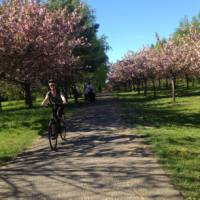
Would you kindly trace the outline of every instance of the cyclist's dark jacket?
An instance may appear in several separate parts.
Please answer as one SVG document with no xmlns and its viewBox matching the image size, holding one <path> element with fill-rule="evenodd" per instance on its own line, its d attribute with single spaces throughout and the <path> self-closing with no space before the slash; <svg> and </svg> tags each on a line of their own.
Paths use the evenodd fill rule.
<svg viewBox="0 0 200 200">
<path fill-rule="evenodd" d="M 46 94 L 46 95 L 42 103 L 42 105 L 48 105 L 49 103 L 52 104 L 57 105 L 61 105 L 66 103 L 66 100 L 63 94 L 58 91 L 57 90 L 55 98 L 54 95 L 53 97 L 50 91 Z"/>
<path fill-rule="evenodd" d="M 56 92 L 56 96 L 53 96 L 49 90 L 48 94 L 49 102 L 52 104 L 60 105 L 63 104 L 63 99 L 62 101 L 61 95 L 59 91 Z"/>
</svg>

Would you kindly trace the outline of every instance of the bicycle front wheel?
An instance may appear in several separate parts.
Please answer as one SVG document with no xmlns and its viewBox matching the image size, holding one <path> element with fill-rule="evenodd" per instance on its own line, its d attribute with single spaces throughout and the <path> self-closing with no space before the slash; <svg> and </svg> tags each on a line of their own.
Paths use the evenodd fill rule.
<svg viewBox="0 0 200 200">
<path fill-rule="evenodd" d="M 57 142 L 58 136 L 57 131 L 56 124 L 51 121 L 48 128 L 48 136 L 51 149 L 55 151 L 57 148 Z"/>
<path fill-rule="evenodd" d="M 60 136 L 62 140 L 66 140 L 67 132 L 66 126 L 65 123 L 61 126 L 61 129 Z"/>
</svg>

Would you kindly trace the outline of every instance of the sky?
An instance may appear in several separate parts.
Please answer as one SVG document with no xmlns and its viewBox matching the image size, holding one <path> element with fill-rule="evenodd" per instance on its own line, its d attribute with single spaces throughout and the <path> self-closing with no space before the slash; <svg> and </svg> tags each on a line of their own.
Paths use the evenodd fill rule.
<svg viewBox="0 0 200 200">
<path fill-rule="evenodd" d="M 129 50 L 133 51 L 137 51 L 145 45 L 150 45 L 156 42 L 155 33 L 157 32 L 161 38 L 168 38 L 176 29 L 179 25 L 180 21 L 187 16 L 189 20 L 200 12 L 200 0 L 85 0 L 90 7 L 90 8 L 95 10 L 96 22 L 100 24 L 100 27 L 98 32 L 98 36 L 105 35 L 108 43 L 111 48 L 108 52 L 109 62 L 115 62 L 121 59 Z"/>
</svg>

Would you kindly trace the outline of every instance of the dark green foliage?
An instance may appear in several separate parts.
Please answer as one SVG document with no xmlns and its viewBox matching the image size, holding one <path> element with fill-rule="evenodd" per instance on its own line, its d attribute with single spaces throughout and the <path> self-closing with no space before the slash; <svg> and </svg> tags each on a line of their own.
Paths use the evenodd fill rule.
<svg viewBox="0 0 200 200">
<path fill-rule="evenodd" d="M 85 31 L 79 34 L 81 35 L 78 36 L 82 36 L 86 38 L 89 45 L 86 47 L 82 48 L 78 48 L 74 50 L 74 54 L 80 57 L 81 59 L 81 63 L 79 67 L 79 72 L 74 73 L 73 79 L 72 82 L 79 82 L 81 76 L 83 80 L 85 76 L 89 78 L 86 79 L 94 79 L 96 76 L 96 71 L 101 71 L 99 68 L 103 67 L 103 71 L 107 63 L 108 59 L 106 52 L 109 48 L 108 44 L 106 41 L 106 37 L 104 36 L 98 38 L 97 35 L 99 24 L 96 23 L 95 14 L 93 10 L 85 3 L 82 3 L 80 0 L 49 0 L 46 4 L 48 8 L 52 10 L 56 10 L 64 8 L 68 8 L 66 9 L 71 12 L 81 3 L 83 4 L 83 6 L 80 12 L 82 13 L 83 17 L 82 22 L 81 20 L 80 25 L 85 27 Z M 106 73 L 104 73 L 105 77 L 101 80 L 106 79 Z M 90 73 L 89 75 L 88 77 L 88 73 Z"/>
<path fill-rule="evenodd" d="M 0 81 L 0 86 L 1 84 L 0 91 L 1 100 L 19 100 L 24 98 L 24 95 L 22 90 L 20 86 L 15 84 L 6 82 L 4 81 Z"/>
<path fill-rule="evenodd" d="M 199 30 L 200 32 L 200 12 L 199 14 L 193 17 L 191 21 L 185 16 L 184 19 L 182 19 L 178 27 L 174 33 L 173 36 L 176 40 L 177 37 L 180 37 L 184 35 L 189 33 L 189 29 L 192 25 L 193 26 Z"/>
</svg>

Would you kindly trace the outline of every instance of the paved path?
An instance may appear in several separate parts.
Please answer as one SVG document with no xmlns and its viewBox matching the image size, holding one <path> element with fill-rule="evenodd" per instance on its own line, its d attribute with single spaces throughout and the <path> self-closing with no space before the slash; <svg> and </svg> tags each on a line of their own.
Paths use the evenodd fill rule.
<svg viewBox="0 0 200 200">
<path fill-rule="evenodd" d="M 120 120 L 119 113 L 115 101 L 103 98 L 96 103 L 83 108 L 68 121 L 70 131 L 68 135 L 67 141 L 57 143 L 59 147 L 58 152 L 52 152 L 49 148 L 47 138 L 40 138 L 31 149 L 11 162 L 6 166 L 0 168 L 0 199 L 10 199 L 59 200 L 181 200 L 179 192 L 174 189 L 165 173 L 160 167 L 146 145 L 143 137 L 133 133 L 134 131 Z"/>
</svg>

